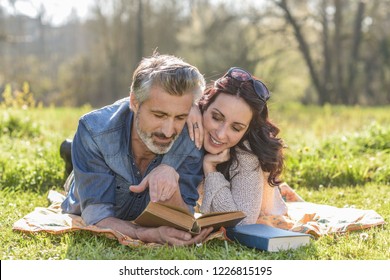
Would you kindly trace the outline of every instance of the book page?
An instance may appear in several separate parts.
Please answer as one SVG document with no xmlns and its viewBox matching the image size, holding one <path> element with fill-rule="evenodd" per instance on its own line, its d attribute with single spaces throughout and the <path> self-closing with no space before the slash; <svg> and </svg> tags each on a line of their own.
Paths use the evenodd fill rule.
<svg viewBox="0 0 390 280">
<path fill-rule="evenodd" d="M 234 226 L 240 222 L 240 221 L 246 217 L 246 216 L 243 212 L 239 211 L 235 212 L 226 212 L 212 213 L 204 215 L 197 219 L 197 222 L 201 228 L 210 227 L 210 226 L 214 227 L 214 231 L 220 229 L 220 227 L 229 227 Z"/>
<path fill-rule="evenodd" d="M 177 208 L 166 205 L 151 202 L 143 212 L 135 219 L 135 223 L 139 224 L 139 225 L 148 227 L 169 226 L 188 231 L 192 230 L 195 219 L 191 214 L 182 209 Z"/>
</svg>

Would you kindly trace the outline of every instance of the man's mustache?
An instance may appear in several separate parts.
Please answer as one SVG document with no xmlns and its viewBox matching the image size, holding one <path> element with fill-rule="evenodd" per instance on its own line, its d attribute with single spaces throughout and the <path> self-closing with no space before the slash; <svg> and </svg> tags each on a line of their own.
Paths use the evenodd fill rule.
<svg viewBox="0 0 390 280">
<path fill-rule="evenodd" d="M 171 137 L 167 137 L 164 133 L 156 132 L 152 133 L 152 136 L 155 136 L 161 139 L 172 139 L 172 140 L 176 138 L 177 134 L 173 134 Z"/>
</svg>

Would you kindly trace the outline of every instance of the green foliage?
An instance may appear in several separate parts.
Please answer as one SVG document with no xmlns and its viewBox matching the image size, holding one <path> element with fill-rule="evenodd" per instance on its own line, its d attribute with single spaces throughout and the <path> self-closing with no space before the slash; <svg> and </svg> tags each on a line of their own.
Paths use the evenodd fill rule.
<svg viewBox="0 0 390 280">
<path fill-rule="evenodd" d="M 8 108 L 0 113 L 0 190 L 13 191 L 33 191 L 41 194 L 51 189 L 62 185 L 64 181 L 64 168 L 63 161 L 59 156 L 59 147 L 61 142 L 66 138 L 71 138 L 76 128 L 78 118 L 85 112 L 92 109 L 87 106 L 82 108 L 69 110 L 60 108 L 38 109 L 31 108 L 27 110 L 23 109 Z"/>
<path fill-rule="evenodd" d="M 61 185 L 64 179 L 63 169 L 62 167 L 63 163 L 58 156 L 58 148 L 42 140 L 32 140 L 14 139 L 7 143 L 2 137 L 1 142 L 1 148 L 2 156 L 0 159 L 0 189 L 11 191 L 33 191 L 41 194 L 54 187 Z"/>
<path fill-rule="evenodd" d="M 19 113 L 15 113 L 15 110 L 21 109 L 26 110 L 30 108 L 34 108 L 36 103 L 33 94 L 30 90 L 30 86 L 28 82 L 24 82 L 21 91 L 17 90 L 13 90 L 10 84 L 7 84 L 3 93 L 3 100 L 0 104 L 0 108 L 2 109 L 2 113 L 0 116 L 0 131 L 3 135 L 7 135 L 13 138 L 32 138 L 37 137 L 40 133 L 40 129 L 38 124 L 30 119 L 26 114 Z"/>
<path fill-rule="evenodd" d="M 43 124 L 36 119 L 32 118 L 31 110 L 35 107 L 35 102 L 28 83 L 23 83 L 23 92 L 16 91 L 13 96 L 9 86 L 3 94 L 4 100 L 0 107 L 6 108 L 1 112 L 0 119 L 0 130 L 1 134 L 0 141 L 0 151 L 2 155 L 0 158 L 0 189 L 11 191 L 18 191 L 33 190 L 40 193 L 44 192 L 61 182 L 63 175 L 59 170 L 62 163 L 58 158 L 57 151 L 51 148 L 52 143 L 46 141 L 46 137 Z"/>
<path fill-rule="evenodd" d="M 17 89 L 13 90 L 11 84 L 6 84 L 5 87 L 3 94 L 2 92 L 3 101 L 0 105 L 0 108 L 21 108 L 25 109 L 30 108 L 34 108 L 36 104 L 36 102 L 34 98 L 34 94 L 31 92 L 30 88 L 30 84 L 26 81 L 24 81 L 20 90 Z"/>
<path fill-rule="evenodd" d="M 109 1 L 96 1 L 89 17 L 84 20 L 71 19 L 61 27 L 51 26 L 49 22 L 42 22 L 37 18 L 28 18 L 17 12 L 4 18 L 4 38 L 2 55 L 0 59 L 0 88 L 4 87 L 2 80 L 19 84 L 26 80 L 31 81 L 37 99 L 47 105 L 54 103 L 61 106 L 81 105 L 87 102 L 97 106 L 104 105 L 128 94 L 132 72 L 142 57 L 151 55 L 154 50 L 179 56 L 198 67 L 210 83 L 232 66 L 240 66 L 246 68 L 264 81 L 280 100 L 301 101 L 306 103 L 321 102 L 374 105 L 387 104 L 390 99 L 389 58 L 390 48 L 389 37 L 386 32 L 390 19 L 387 14 L 388 1 L 361 1 L 345 0 L 342 5 L 337 1 L 264 1 L 260 4 L 256 1 L 194 1 L 190 0 L 150 1 L 133 1 L 113 0 Z M 289 18 L 281 7 L 287 2 Z M 11 38 L 31 38 L 31 40 L 15 40 Z M 297 24 L 300 28 L 293 30 Z"/>
<path fill-rule="evenodd" d="M 304 147 L 300 149 L 294 154 L 288 157 L 288 170 L 287 181 L 294 185 L 304 184 L 308 186 L 316 187 L 320 186 L 361 185 L 370 182 L 381 184 L 390 184 L 390 174 L 390 128 L 382 126 L 377 123 L 373 123 L 365 127 L 362 127 L 361 131 L 348 134 L 334 136 L 327 139 L 317 148 Z"/>
<path fill-rule="evenodd" d="M 39 125 L 31 120 L 28 116 L 24 116 L 20 114 L 14 114 L 12 110 L 7 110 L 2 112 L 0 116 L 0 131 L 3 135 L 7 135 L 13 138 L 33 138 L 39 136 L 40 132 Z"/>
</svg>

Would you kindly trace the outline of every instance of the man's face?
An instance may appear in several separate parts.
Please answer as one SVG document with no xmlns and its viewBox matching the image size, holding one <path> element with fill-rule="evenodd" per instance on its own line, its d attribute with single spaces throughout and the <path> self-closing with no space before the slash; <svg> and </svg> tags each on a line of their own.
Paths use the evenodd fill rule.
<svg viewBox="0 0 390 280">
<path fill-rule="evenodd" d="M 186 93 L 181 96 L 173 96 L 163 90 L 162 88 L 156 86 L 151 89 L 149 98 L 141 104 L 136 101 L 133 95 L 131 100 L 132 104 L 132 108 L 135 113 L 135 120 L 134 124 L 139 137 L 149 150 L 156 154 L 164 154 L 168 152 L 172 146 L 175 140 L 182 130 L 184 126 L 193 102 L 193 93 Z"/>
</svg>

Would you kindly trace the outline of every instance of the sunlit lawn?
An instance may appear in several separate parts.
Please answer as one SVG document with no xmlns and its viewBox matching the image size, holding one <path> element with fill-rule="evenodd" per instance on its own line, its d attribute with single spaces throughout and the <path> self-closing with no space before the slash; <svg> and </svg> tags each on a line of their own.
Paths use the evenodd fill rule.
<svg viewBox="0 0 390 280">
<path fill-rule="evenodd" d="M 141 247 L 134 248 L 121 245 L 116 241 L 87 232 L 77 232 L 55 235 L 45 233 L 29 234 L 12 231 L 12 224 L 38 206 L 48 206 L 47 195 L 49 189 L 61 190 L 64 179 L 64 166 L 58 152 L 61 141 L 66 138 L 72 137 L 79 117 L 91 108 L 74 109 L 64 108 L 44 108 L 46 109 L 20 110 L 0 109 L 0 211 L 1 244 L 0 255 L 1 260 L 18 259 L 216 259 L 273 259 L 328 260 L 344 259 L 349 260 L 390 259 L 390 232 L 387 224 L 382 227 L 335 236 L 325 236 L 311 242 L 309 246 L 292 251 L 273 253 L 263 252 L 247 248 L 238 244 L 221 240 L 212 240 L 200 247 L 193 246 L 181 248 L 162 246 L 157 248 Z M 389 150 L 390 129 L 388 107 L 381 108 L 305 107 L 296 104 L 284 105 L 270 105 L 270 116 L 281 129 L 281 135 L 288 146 L 286 153 L 286 170 L 284 178 L 306 201 L 343 207 L 350 206 L 362 209 L 373 209 L 388 221 L 390 217 L 389 170 L 390 163 Z"/>
</svg>

